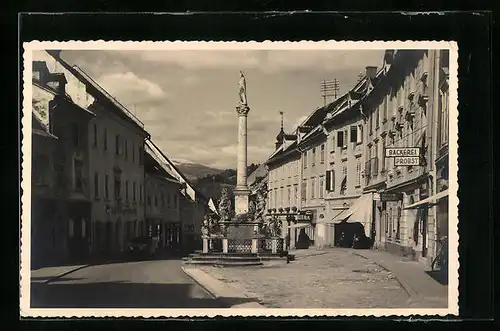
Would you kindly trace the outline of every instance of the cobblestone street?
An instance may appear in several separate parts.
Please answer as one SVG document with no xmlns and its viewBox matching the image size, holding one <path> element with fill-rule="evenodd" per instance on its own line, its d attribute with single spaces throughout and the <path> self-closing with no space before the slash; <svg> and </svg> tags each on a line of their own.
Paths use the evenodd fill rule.
<svg viewBox="0 0 500 331">
<path fill-rule="evenodd" d="M 297 260 L 287 264 L 278 262 L 259 267 L 231 268 L 201 267 L 199 268 L 221 281 L 228 283 L 236 283 L 250 295 L 256 297 L 263 306 L 270 308 L 400 308 L 410 307 L 409 296 L 391 273 L 366 259 L 342 250 L 333 250 L 322 252 L 309 250 L 297 255 Z"/>
</svg>

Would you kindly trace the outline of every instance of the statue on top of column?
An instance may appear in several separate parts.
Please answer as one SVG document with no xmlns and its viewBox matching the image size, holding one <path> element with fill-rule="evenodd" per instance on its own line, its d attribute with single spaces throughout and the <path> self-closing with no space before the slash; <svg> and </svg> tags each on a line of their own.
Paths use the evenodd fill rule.
<svg viewBox="0 0 500 331">
<path fill-rule="evenodd" d="M 241 107 L 245 107 L 249 104 L 247 104 L 246 85 L 246 80 L 244 75 L 242 71 L 240 71 L 239 89 L 240 105 Z"/>
</svg>

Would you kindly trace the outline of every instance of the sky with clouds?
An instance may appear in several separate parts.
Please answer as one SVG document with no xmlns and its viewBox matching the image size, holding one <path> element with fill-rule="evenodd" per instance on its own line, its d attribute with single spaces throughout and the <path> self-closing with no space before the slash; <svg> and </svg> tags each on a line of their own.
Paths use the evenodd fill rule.
<svg viewBox="0 0 500 331">
<path fill-rule="evenodd" d="M 60 56 L 70 64 L 76 64 L 139 117 L 157 145 L 173 160 L 198 163 L 219 168 L 236 168 L 237 116 L 235 108 L 239 102 L 238 92 L 239 70 L 244 71 L 247 82 L 247 96 L 250 109 L 248 120 L 248 163 L 259 163 L 265 160 L 273 150 L 280 123 L 279 110 L 284 112 L 285 131 L 291 132 L 307 116 L 315 109 L 323 105 L 320 88 L 321 81 L 336 78 L 340 84 L 340 94 L 344 93 L 355 84 L 359 73 L 364 72 L 366 66 L 382 66 L 383 50 L 217 50 L 164 50 L 160 51 L 118 50 L 63 50 Z"/>
</svg>

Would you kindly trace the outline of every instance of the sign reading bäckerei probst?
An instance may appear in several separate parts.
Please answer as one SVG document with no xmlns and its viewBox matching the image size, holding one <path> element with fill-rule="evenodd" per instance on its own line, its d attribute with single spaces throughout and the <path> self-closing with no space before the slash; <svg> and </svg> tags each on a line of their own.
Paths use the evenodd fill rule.
<svg viewBox="0 0 500 331">
<path fill-rule="evenodd" d="M 394 157 L 394 166 L 416 166 L 420 165 L 420 148 L 416 147 L 402 147 L 398 148 L 385 148 L 385 157 Z"/>
<path fill-rule="evenodd" d="M 386 148 L 385 151 L 386 157 L 419 157 L 420 155 L 420 148 L 416 147 L 402 147 L 398 148 Z"/>
</svg>

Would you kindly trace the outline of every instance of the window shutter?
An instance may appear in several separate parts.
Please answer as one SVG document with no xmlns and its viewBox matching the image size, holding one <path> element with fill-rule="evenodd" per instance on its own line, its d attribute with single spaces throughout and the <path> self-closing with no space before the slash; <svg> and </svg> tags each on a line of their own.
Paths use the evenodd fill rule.
<svg viewBox="0 0 500 331">
<path fill-rule="evenodd" d="M 357 143 L 357 126 L 351 126 L 350 129 L 350 142 L 352 143 L 354 143 L 352 142 Z"/>
<path fill-rule="evenodd" d="M 343 147 L 343 131 L 338 131 L 337 134 L 337 147 Z"/>
<path fill-rule="evenodd" d="M 325 175 L 326 181 L 326 191 L 330 191 L 331 183 L 330 184 L 331 178 L 331 171 L 326 171 L 326 177 Z"/>
<path fill-rule="evenodd" d="M 335 169 L 331 170 L 331 181 L 330 188 L 331 186 L 331 191 L 335 191 L 336 180 L 335 179 L 335 170 L 333 170 Z"/>
</svg>

